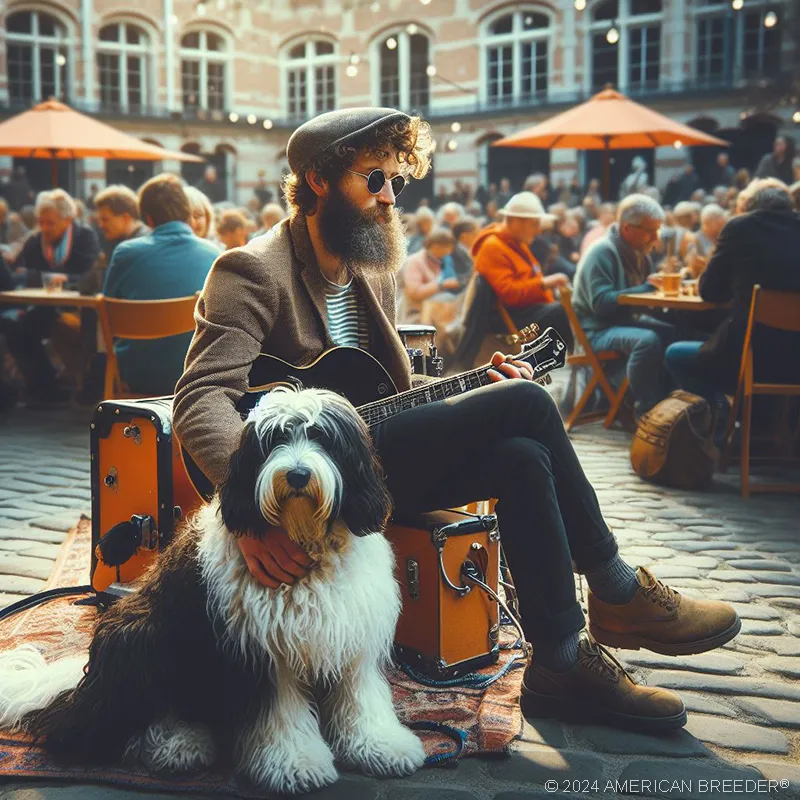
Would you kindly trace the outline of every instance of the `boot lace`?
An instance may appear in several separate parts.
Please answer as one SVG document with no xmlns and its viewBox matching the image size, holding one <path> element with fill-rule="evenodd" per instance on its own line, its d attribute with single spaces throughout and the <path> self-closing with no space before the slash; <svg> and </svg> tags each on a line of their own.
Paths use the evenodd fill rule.
<svg viewBox="0 0 800 800">
<path fill-rule="evenodd" d="M 599 674 L 608 680 L 616 683 L 622 674 L 632 681 L 632 677 L 622 665 L 606 650 L 589 635 L 585 634 L 580 651 L 580 658 L 587 668 Z"/>
<path fill-rule="evenodd" d="M 648 576 L 652 579 L 651 585 L 642 588 L 647 597 L 656 602 L 663 607 L 672 610 L 678 606 L 680 597 L 679 593 L 654 577 L 649 571 L 643 570 L 647 572 Z"/>
</svg>

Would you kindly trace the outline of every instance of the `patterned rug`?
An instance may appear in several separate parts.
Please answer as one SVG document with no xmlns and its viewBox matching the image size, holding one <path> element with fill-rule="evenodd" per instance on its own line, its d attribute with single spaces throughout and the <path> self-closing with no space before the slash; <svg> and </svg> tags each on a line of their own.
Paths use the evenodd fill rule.
<svg viewBox="0 0 800 800">
<path fill-rule="evenodd" d="M 523 670 L 514 668 L 484 690 L 457 687 L 444 689 L 427 687 L 410 679 L 401 671 L 393 668 L 389 674 L 398 715 L 404 724 L 439 723 L 456 730 L 464 741 L 462 755 L 507 753 L 508 745 L 521 734 L 522 718 L 518 701 Z M 51 761 L 43 751 L 31 747 L 21 736 L 0 731 L 0 778 L 63 779 L 80 782 L 101 782 L 155 791 L 225 794 L 250 798 L 265 796 L 238 784 L 231 776 L 212 773 L 195 774 L 182 779 L 168 780 L 150 775 L 144 769 L 66 768 Z M 40 649 L 48 661 L 87 652 L 96 612 L 92 607 L 74 605 L 75 598 L 66 597 L 54 600 L 0 622 L 0 641 L 6 650 L 28 642 Z M 89 583 L 91 524 L 84 516 L 69 533 L 46 588 L 73 586 Z M 454 739 L 438 732 L 418 730 L 428 756 L 445 756 L 454 749 Z M 507 650 L 502 652 L 498 664 L 480 671 L 485 675 L 494 675 L 519 652 Z"/>
</svg>

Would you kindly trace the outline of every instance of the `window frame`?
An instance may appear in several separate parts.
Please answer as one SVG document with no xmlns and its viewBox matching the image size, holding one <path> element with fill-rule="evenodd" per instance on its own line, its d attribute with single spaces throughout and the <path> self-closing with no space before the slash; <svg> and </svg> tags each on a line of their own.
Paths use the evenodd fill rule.
<svg viewBox="0 0 800 800">
<path fill-rule="evenodd" d="M 74 85 L 74 34 L 71 23 L 58 13 L 57 9 L 34 6 L 18 6 L 7 10 L 5 17 L 5 31 L 6 65 L 9 100 L 13 104 L 24 105 L 37 104 L 50 98 L 42 92 L 42 50 L 53 50 L 53 96 L 70 104 Z M 30 96 L 16 98 L 12 97 L 12 83 L 10 65 L 10 48 L 16 46 L 31 48 L 31 78 L 24 84 L 31 87 Z M 12 32 L 8 30 L 8 20 L 18 14 L 32 14 L 31 33 Z M 50 36 L 40 33 L 40 15 L 51 18 L 55 24 L 56 35 Z M 59 65 L 57 61 L 59 55 L 63 55 L 65 59 L 64 65 Z"/>
<path fill-rule="evenodd" d="M 373 103 L 378 106 L 388 106 L 425 113 L 432 105 L 431 77 L 427 73 L 427 68 L 433 63 L 433 37 L 429 31 L 419 23 L 406 23 L 400 26 L 384 30 L 372 41 L 373 83 Z M 398 46 L 394 51 L 397 55 L 397 73 L 396 78 L 398 102 L 389 102 L 385 97 L 382 85 L 383 79 L 383 63 L 384 53 L 387 49 L 385 43 L 390 38 L 395 38 Z M 424 77 L 425 86 L 421 89 L 412 88 L 412 72 L 414 65 L 412 58 L 411 38 L 422 36 L 427 42 L 427 59 L 422 74 L 415 77 Z M 416 91 L 427 96 L 427 103 L 415 105 L 411 102 Z M 417 30 L 412 34 L 407 31 L 408 24 L 416 25 Z"/>
<path fill-rule="evenodd" d="M 188 28 L 182 32 L 179 45 L 181 101 L 184 112 L 225 113 L 230 107 L 230 101 L 232 94 L 232 74 L 231 43 L 228 35 L 221 30 L 212 26 Z M 194 105 L 187 105 L 184 88 L 185 73 L 184 62 L 198 62 L 198 102 Z M 209 104 L 209 65 L 220 66 L 223 70 L 221 99 L 221 108 L 211 108 Z M 212 50 L 207 47 L 208 33 L 220 38 L 223 46 L 222 50 Z M 198 48 L 188 47 L 183 44 L 184 39 L 191 34 L 198 34 Z"/>
<path fill-rule="evenodd" d="M 125 113 L 135 113 L 144 114 L 151 106 L 151 91 L 153 86 L 151 53 L 153 49 L 153 35 L 141 22 L 125 19 L 112 19 L 104 21 L 100 31 L 111 26 L 118 26 L 120 30 L 120 38 L 114 42 L 100 39 L 99 32 L 96 41 L 96 53 L 98 90 L 100 109 L 115 110 Z M 103 85 L 100 61 L 101 56 L 116 56 L 117 56 L 118 87 L 120 99 L 117 109 L 109 108 L 103 101 Z M 139 71 L 141 83 L 140 93 L 141 97 L 138 109 L 130 103 L 130 94 L 128 60 L 129 56 L 139 58 Z M 126 35 L 128 26 L 139 30 L 142 41 L 138 44 L 128 44 Z"/>
<path fill-rule="evenodd" d="M 552 10 L 544 6 L 527 5 L 513 8 L 505 7 L 486 17 L 482 22 L 480 29 L 481 76 L 480 83 L 481 100 L 484 105 L 501 108 L 548 98 L 552 88 L 554 49 L 551 44 L 555 39 L 556 25 Z M 541 93 L 534 90 L 529 93 L 522 92 L 523 78 L 523 49 L 525 44 L 532 44 L 534 49 L 533 64 L 537 62 L 536 47 L 542 41 L 546 46 L 546 62 L 545 81 L 546 87 Z M 493 99 L 490 92 L 490 71 L 489 67 L 490 51 L 511 46 L 511 94 L 507 96 L 498 93 L 497 98 Z M 548 23 L 547 27 L 524 30 L 524 17 L 530 14 L 535 14 L 546 18 Z M 490 32 L 490 27 L 506 16 L 512 16 L 512 29 L 510 33 L 496 34 Z M 534 87 L 538 72 L 534 69 L 531 74 Z"/>
<path fill-rule="evenodd" d="M 328 110 L 336 110 L 340 92 L 339 82 L 340 74 L 339 66 L 340 58 L 338 42 L 332 38 L 312 34 L 294 38 L 283 47 L 281 58 L 281 73 L 283 106 L 288 120 L 304 120 Z M 317 94 L 317 70 L 326 70 L 333 68 L 333 87 L 332 102 L 328 104 L 320 103 L 321 96 Z M 316 42 L 322 42 L 333 46 L 333 53 L 316 55 Z M 300 58 L 290 58 L 290 52 L 300 45 L 304 46 L 304 55 Z M 291 111 L 292 99 L 302 107 L 304 99 L 305 111 Z M 292 91 L 293 82 L 301 86 Z M 330 78 L 325 76 L 322 81 L 329 82 Z M 297 80 L 301 75 L 303 80 Z"/>
</svg>

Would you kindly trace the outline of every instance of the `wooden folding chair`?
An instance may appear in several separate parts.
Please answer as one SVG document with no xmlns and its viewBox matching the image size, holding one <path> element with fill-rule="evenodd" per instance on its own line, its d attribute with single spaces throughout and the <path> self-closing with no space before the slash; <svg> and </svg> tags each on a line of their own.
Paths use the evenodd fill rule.
<svg viewBox="0 0 800 800">
<path fill-rule="evenodd" d="M 107 350 L 107 364 L 105 376 L 104 395 L 105 399 L 133 398 L 137 396 L 127 390 L 120 376 L 118 363 L 113 345 L 113 339 L 152 340 L 195 331 L 194 312 L 199 292 L 191 296 L 162 300 L 121 300 L 98 295 L 97 309 Z"/>
<path fill-rule="evenodd" d="M 740 407 L 742 412 L 741 427 L 741 497 L 749 497 L 751 492 L 800 492 L 800 483 L 772 484 L 750 484 L 750 463 L 752 404 L 754 395 L 765 395 L 782 396 L 787 398 L 800 396 L 800 384 L 762 383 L 753 381 L 755 368 L 752 341 L 754 325 L 759 324 L 770 328 L 800 333 L 800 292 L 787 292 L 761 289 L 760 285 L 754 285 L 751 306 L 744 342 L 742 359 L 734 402 L 730 415 L 723 458 L 723 465 L 729 461 Z M 795 353 L 786 353 L 787 358 L 797 357 Z"/>
<path fill-rule="evenodd" d="M 594 351 L 579 321 L 572 304 L 572 288 L 562 286 L 559 291 L 561 301 L 573 330 L 575 340 L 577 344 L 576 351 L 567 357 L 567 365 L 577 367 L 590 367 L 592 371 L 591 378 L 574 408 L 565 421 L 565 427 L 568 432 L 576 424 L 603 418 L 605 427 L 609 428 L 618 414 L 629 385 L 628 377 L 624 379 L 618 391 L 614 390 L 605 373 L 604 364 L 623 358 L 623 354 L 616 351 Z M 598 384 L 611 405 L 608 412 L 598 412 L 582 413 Z"/>
</svg>

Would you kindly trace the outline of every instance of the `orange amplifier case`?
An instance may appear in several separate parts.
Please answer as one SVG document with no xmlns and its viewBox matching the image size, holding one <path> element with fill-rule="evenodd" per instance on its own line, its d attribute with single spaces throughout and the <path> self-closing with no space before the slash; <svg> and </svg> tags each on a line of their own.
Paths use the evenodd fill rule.
<svg viewBox="0 0 800 800">
<path fill-rule="evenodd" d="M 137 400 L 103 401 L 95 410 L 90 427 L 92 506 L 92 544 L 91 585 L 100 593 L 113 584 L 126 584 L 135 581 L 170 542 L 179 521 L 201 504 L 202 499 L 189 480 L 181 458 L 180 448 L 172 432 L 172 397 Z M 117 552 L 120 546 L 131 554 L 122 564 L 106 563 L 101 558 L 102 548 L 110 542 L 108 536 L 114 530 Z"/>
<path fill-rule="evenodd" d="M 413 515 L 396 513 L 385 531 L 396 555 L 396 575 L 401 588 L 402 610 L 395 635 L 395 652 L 400 661 L 434 678 L 453 678 L 496 662 L 499 655 L 499 603 L 467 577 L 470 573 L 489 586 L 496 596 L 499 582 L 499 536 L 496 517 L 449 510 Z"/>
</svg>

